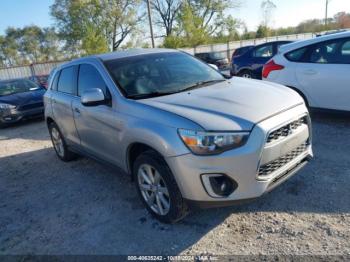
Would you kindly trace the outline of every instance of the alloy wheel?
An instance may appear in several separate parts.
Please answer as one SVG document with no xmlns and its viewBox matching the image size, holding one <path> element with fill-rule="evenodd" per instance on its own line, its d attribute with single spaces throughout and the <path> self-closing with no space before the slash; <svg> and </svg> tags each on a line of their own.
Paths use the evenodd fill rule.
<svg viewBox="0 0 350 262">
<path fill-rule="evenodd" d="M 52 141 L 55 149 L 57 153 L 60 157 L 64 157 L 64 148 L 63 141 L 59 132 L 56 127 L 52 127 L 51 132 Z"/>
<path fill-rule="evenodd" d="M 168 189 L 165 182 L 157 170 L 152 166 L 148 164 L 142 164 L 139 168 L 137 173 L 139 189 L 143 198 L 149 207 L 156 213 L 163 216 L 169 212 L 170 206 L 170 198 Z"/>
</svg>

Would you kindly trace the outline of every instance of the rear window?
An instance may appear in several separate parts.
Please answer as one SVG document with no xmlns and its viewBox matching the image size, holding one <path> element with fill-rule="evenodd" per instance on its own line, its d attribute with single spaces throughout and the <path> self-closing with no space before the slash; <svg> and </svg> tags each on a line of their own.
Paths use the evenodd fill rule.
<svg viewBox="0 0 350 262">
<path fill-rule="evenodd" d="M 216 53 L 210 53 L 210 57 L 213 59 L 217 59 L 217 60 L 221 59 L 225 59 L 226 58 L 226 54 L 224 53 L 214 52 Z"/>
</svg>

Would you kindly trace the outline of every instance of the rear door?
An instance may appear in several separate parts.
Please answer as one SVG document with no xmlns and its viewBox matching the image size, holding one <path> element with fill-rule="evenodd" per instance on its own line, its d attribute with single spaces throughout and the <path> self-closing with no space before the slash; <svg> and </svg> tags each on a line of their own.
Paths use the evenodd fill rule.
<svg viewBox="0 0 350 262">
<path fill-rule="evenodd" d="M 310 46 L 308 49 L 303 62 L 298 64 L 296 68 L 296 76 L 298 81 L 301 86 L 308 94 L 311 98 L 311 106 L 314 107 L 339 110 L 350 110 L 350 38 L 343 38 L 323 42 Z"/>
<path fill-rule="evenodd" d="M 99 88 L 103 91 L 105 96 L 111 102 L 105 105 L 87 106 L 82 105 L 80 99 L 73 102 L 73 107 L 74 117 L 77 130 L 81 140 L 81 147 L 89 153 L 97 157 L 117 165 L 120 165 L 120 159 L 117 157 L 119 149 L 118 142 L 118 127 L 119 125 L 117 112 L 115 112 L 112 106 L 111 94 L 102 76 L 95 66 L 91 64 L 82 64 L 79 66 L 78 85 L 78 95 L 79 97 L 87 90 L 91 88 Z"/>
<path fill-rule="evenodd" d="M 53 91 L 51 100 L 53 113 L 55 120 L 60 130 L 65 138 L 67 143 L 71 144 L 72 143 L 79 144 L 80 140 L 77 133 L 74 122 L 72 107 L 72 102 L 78 99 L 77 94 L 77 66 L 70 66 L 65 68 L 60 71 L 57 84 L 57 89 L 55 85 Z"/>
</svg>

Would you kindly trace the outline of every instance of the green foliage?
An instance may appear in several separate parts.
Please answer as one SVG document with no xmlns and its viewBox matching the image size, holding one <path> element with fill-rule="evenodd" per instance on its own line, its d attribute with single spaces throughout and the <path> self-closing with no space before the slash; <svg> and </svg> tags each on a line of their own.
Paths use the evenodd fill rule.
<svg viewBox="0 0 350 262">
<path fill-rule="evenodd" d="M 185 46 L 184 39 L 184 38 L 178 36 L 172 35 L 170 35 L 165 37 L 163 43 L 163 47 L 168 48 L 180 48 L 184 46 Z"/>
<path fill-rule="evenodd" d="M 0 36 L 0 62 L 2 66 L 9 66 L 32 63 L 43 62 L 50 60 L 54 60 L 58 59 L 61 53 L 59 40 L 57 35 L 53 28 L 41 28 L 37 26 L 27 26 L 23 28 L 13 28 L 11 27 L 6 30 L 4 36 Z"/>
<path fill-rule="evenodd" d="M 116 50 L 136 28 L 137 24 L 141 19 L 142 15 L 138 16 L 137 11 L 141 0 L 56 0 L 51 7 L 51 14 L 54 18 L 60 35 L 66 42 L 67 48 L 74 52 L 78 52 L 83 51 L 84 54 L 97 53 L 101 51 Z"/>
<path fill-rule="evenodd" d="M 108 52 L 108 46 L 105 38 L 103 34 L 97 31 L 96 32 L 94 27 L 89 25 L 86 27 L 86 31 L 84 36 L 82 40 L 82 48 L 85 52 L 88 55 L 102 53 Z"/>
<path fill-rule="evenodd" d="M 260 24 L 257 30 L 256 35 L 255 37 L 257 38 L 261 38 L 268 37 L 270 33 L 270 29 L 267 26 L 261 25 Z"/>
<path fill-rule="evenodd" d="M 190 47 L 221 41 L 231 41 L 238 37 L 237 28 L 239 25 L 238 21 L 231 16 L 225 16 L 223 11 L 232 8 L 237 7 L 236 1 L 232 0 L 184 0 L 179 8 L 176 18 L 175 23 L 172 27 L 172 33 L 166 35 L 163 44 L 166 47 L 174 48 L 185 47 Z"/>
</svg>

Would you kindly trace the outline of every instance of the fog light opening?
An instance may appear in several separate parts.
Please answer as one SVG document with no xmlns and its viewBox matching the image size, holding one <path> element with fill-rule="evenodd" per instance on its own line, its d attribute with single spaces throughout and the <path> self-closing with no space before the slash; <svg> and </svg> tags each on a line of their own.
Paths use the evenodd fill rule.
<svg viewBox="0 0 350 262">
<path fill-rule="evenodd" d="M 226 197 L 233 193 L 234 191 L 238 186 L 237 182 L 227 176 L 223 174 L 203 174 L 202 177 L 203 184 L 208 194 L 213 197 L 219 197 L 221 198 Z"/>
</svg>

